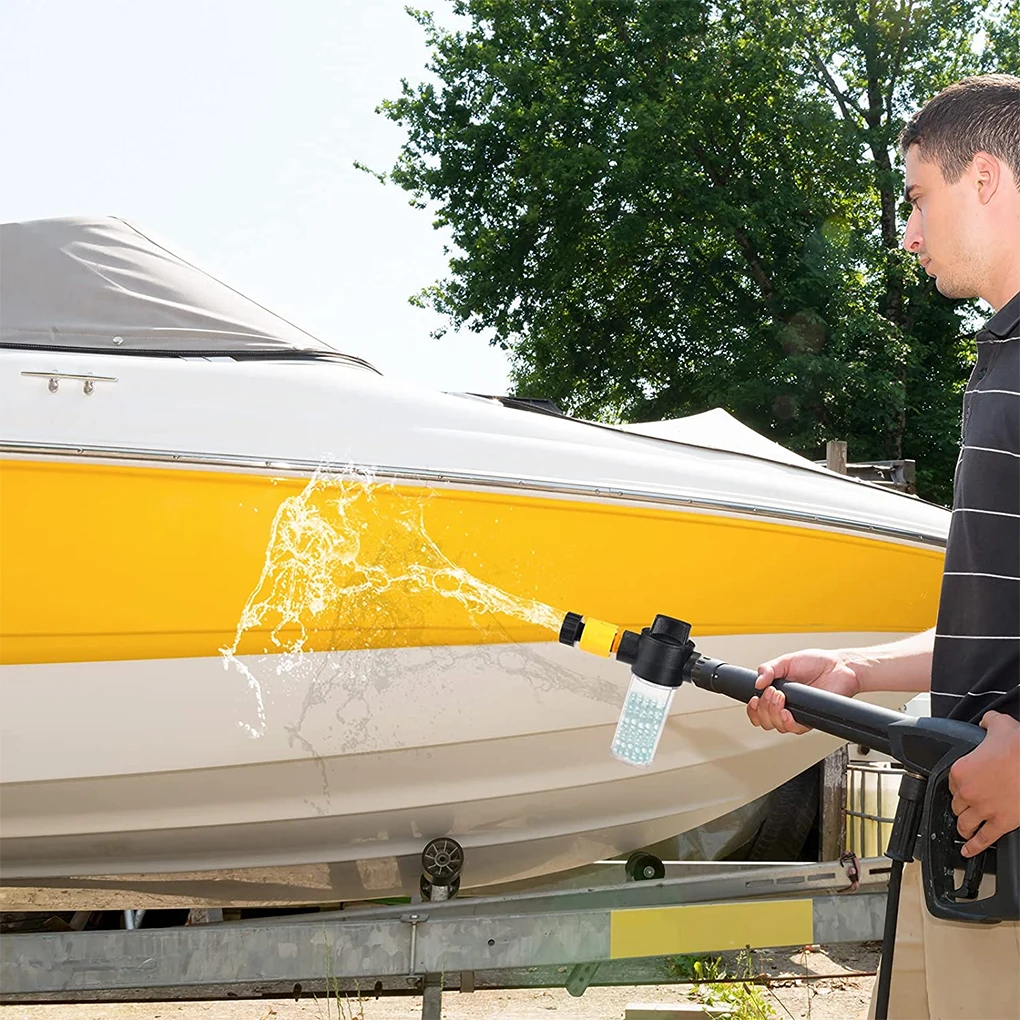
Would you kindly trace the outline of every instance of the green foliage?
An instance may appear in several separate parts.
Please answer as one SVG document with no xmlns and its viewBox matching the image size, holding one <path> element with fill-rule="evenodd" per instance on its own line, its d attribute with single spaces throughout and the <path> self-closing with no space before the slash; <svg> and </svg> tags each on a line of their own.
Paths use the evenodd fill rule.
<svg viewBox="0 0 1020 1020">
<path fill-rule="evenodd" d="M 736 972 L 731 974 L 727 971 L 722 957 L 710 955 L 683 955 L 672 958 L 670 964 L 670 976 L 699 984 L 693 995 L 703 1004 L 712 1007 L 715 1015 L 732 1020 L 769 1020 L 776 1016 L 761 987 L 751 982 L 755 977 L 749 952 L 740 952 L 736 962 Z"/>
<path fill-rule="evenodd" d="M 485 333 L 510 354 L 517 393 L 554 399 L 575 414 L 603 420 L 651 420 L 723 406 L 753 427 L 807 455 L 820 456 L 825 439 L 846 438 L 852 459 L 915 457 L 921 494 L 947 502 L 957 453 L 960 391 L 968 369 L 967 334 L 971 305 L 947 302 L 899 247 L 901 176 L 894 144 L 904 117 L 940 87 L 992 60 L 1007 65 L 1017 57 L 1016 8 L 989 9 L 979 0 L 802 0 L 784 6 L 762 0 L 459 0 L 453 5 L 468 27 L 445 31 L 428 12 L 410 12 L 424 28 L 431 53 L 430 80 L 410 85 L 379 109 L 408 132 L 391 178 L 453 235 L 449 274 L 413 299 L 443 313 L 454 327 Z M 983 56 L 973 43 L 982 30 L 989 40 Z"/>
<path fill-rule="evenodd" d="M 985 22 L 987 42 L 982 59 L 982 70 L 991 73 L 1005 73 L 1020 75 L 1020 6 L 1005 0 L 991 4 Z"/>
<path fill-rule="evenodd" d="M 702 986 L 697 996 L 702 1003 L 713 1008 L 714 1014 L 722 1020 L 772 1020 L 776 1015 L 759 987 L 745 982 L 728 982 Z"/>
<path fill-rule="evenodd" d="M 668 971 L 670 976 L 680 981 L 687 982 L 717 981 L 726 976 L 723 957 L 706 954 L 682 954 L 668 959 Z"/>
</svg>

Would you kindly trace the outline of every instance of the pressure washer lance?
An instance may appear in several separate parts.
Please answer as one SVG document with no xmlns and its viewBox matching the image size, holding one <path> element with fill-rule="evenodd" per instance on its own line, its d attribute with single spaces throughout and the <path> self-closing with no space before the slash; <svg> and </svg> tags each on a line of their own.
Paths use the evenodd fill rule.
<svg viewBox="0 0 1020 1020">
<path fill-rule="evenodd" d="M 887 1018 L 893 954 L 903 864 L 920 857 L 926 906 L 933 916 L 954 921 L 989 923 L 1020 920 L 1020 829 L 1012 830 L 975 858 L 964 859 L 952 809 L 948 774 L 953 763 L 980 744 L 986 731 L 975 725 L 951 719 L 913 717 L 791 681 L 774 681 L 773 686 L 785 693 L 786 707 L 798 723 L 890 755 L 904 766 L 898 805 L 886 854 L 892 860 L 880 965 L 876 1020 Z M 755 688 L 756 672 L 698 654 L 690 637 L 690 624 L 660 614 L 641 634 L 568 612 L 560 629 L 559 642 L 632 665 L 632 676 L 611 747 L 613 755 L 634 766 L 650 766 L 663 731 L 674 692 L 684 681 L 745 703 L 761 693 Z M 978 899 L 983 875 L 995 875 L 995 892 Z M 961 884 L 956 886 L 956 870 L 964 870 Z"/>
</svg>

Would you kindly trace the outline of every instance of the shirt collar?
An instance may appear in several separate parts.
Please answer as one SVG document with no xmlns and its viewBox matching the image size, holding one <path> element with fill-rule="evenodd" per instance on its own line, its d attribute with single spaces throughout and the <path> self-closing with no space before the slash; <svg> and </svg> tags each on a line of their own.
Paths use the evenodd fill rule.
<svg viewBox="0 0 1020 1020">
<path fill-rule="evenodd" d="M 984 326 L 984 330 L 989 332 L 1000 338 L 1007 338 L 1016 336 L 1020 325 L 1020 292 L 1003 305 L 996 313 Z"/>
</svg>

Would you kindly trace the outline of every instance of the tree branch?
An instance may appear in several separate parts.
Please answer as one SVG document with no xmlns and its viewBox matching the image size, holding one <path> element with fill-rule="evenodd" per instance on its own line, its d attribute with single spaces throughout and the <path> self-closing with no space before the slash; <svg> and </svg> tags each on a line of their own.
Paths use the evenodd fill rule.
<svg viewBox="0 0 1020 1020">
<path fill-rule="evenodd" d="M 832 76 L 827 66 L 816 50 L 811 40 L 809 38 L 808 46 L 812 60 L 818 74 L 818 81 L 835 99 L 841 111 L 844 120 L 851 120 L 850 110 L 852 109 L 863 121 L 864 113 L 855 101 L 851 99 L 842 92 Z"/>
<path fill-rule="evenodd" d="M 909 35 L 911 19 L 915 0 L 907 0 L 905 7 L 905 16 L 903 20 L 903 26 L 895 53 L 893 57 L 889 80 L 889 85 L 886 98 L 886 115 L 889 122 L 893 121 L 893 103 L 902 60 L 906 46 L 906 40 Z"/>
<path fill-rule="evenodd" d="M 769 274 L 746 232 L 740 226 L 733 226 L 733 236 L 746 262 L 753 280 L 758 287 L 770 315 L 776 319 L 775 296 L 775 287 Z M 725 188 L 729 183 L 729 178 L 715 167 L 706 150 L 698 141 L 692 139 L 692 147 L 702 164 L 714 187 Z"/>
</svg>

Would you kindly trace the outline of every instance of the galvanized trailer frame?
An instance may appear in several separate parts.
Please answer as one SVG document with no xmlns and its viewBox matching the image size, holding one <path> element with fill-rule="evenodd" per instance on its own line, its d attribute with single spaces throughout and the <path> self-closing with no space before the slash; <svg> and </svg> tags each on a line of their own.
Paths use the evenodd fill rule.
<svg viewBox="0 0 1020 1020">
<path fill-rule="evenodd" d="M 644 972 L 646 980 L 669 981 L 668 971 L 654 960 L 677 954 L 879 939 L 884 917 L 888 862 L 884 858 L 855 862 L 859 875 L 855 883 L 845 864 L 727 866 L 722 873 L 574 889 L 384 907 L 358 906 L 344 911 L 158 929 L 10 934 L 0 936 L 0 1002 L 289 996 L 316 991 L 372 994 L 401 991 L 423 995 L 423 1020 L 440 1017 L 442 990 L 563 985 L 577 996 L 596 978 L 599 984 L 619 983 Z"/>
</svg>

